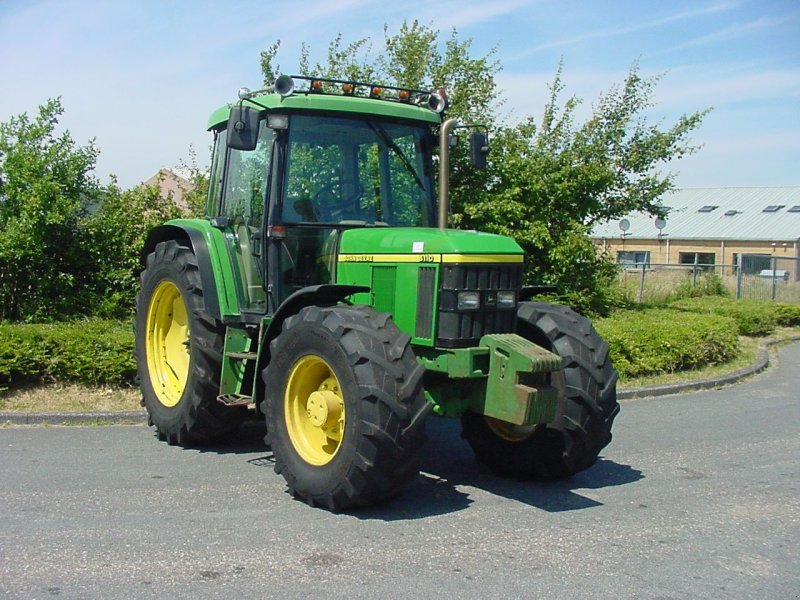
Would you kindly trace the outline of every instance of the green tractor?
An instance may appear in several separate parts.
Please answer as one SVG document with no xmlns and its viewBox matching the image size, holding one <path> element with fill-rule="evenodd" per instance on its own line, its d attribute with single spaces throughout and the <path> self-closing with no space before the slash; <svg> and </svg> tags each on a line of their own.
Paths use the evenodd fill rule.
<svg viewBox="0 0 800 600">
<path fill-rule="evenodd" d="M 206 219 L 174 219 L 150 231 L 142 253 L 144 267 L 136 308 L 136 354 L 144 404 L 159 439 L 183 446 L 204 445 L 231 433 L 251 414 L 264 415 L 276 472 L 283 475 L 292 494 L 310 504 L 336 511 L 373 504 L 394 495 L 417 471 L 425 437 L 424 424 L 429 414 L 462 419 L 463 435 L 480 460 L 496 473 L 519 478 L 563 478 L 590 466 L 610 440 L 612 422 L 617 413 L 616 379 L 606 346 L 588 320 L 568 308 L 530 300 L 538 289 L 522 286 L 524 253 L 516 242 L 503 236 L 447 228 L 449 155 L 457 122 L 443 117 L 447 99 L 443 92 L 385 87 L 356 82 L 281 76 L 271 89 L 255 92 L 240 90 L 238 102 L 213 112 L 208 125 L 215 138 Z M 474 165 L 485 166 L 486 135 L 475 130 L 469 135 Z M 438 160 L 438 204 L 433 180 Z"/>
</svg>

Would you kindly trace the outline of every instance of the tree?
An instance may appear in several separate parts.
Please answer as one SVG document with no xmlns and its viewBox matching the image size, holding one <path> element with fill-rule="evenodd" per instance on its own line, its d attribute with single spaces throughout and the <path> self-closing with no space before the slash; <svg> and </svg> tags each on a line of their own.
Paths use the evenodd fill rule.
<svg viewBox="0 0 800 600">
<path fill-rule="evenodd" d="M 113 179 L 101 192 L 96 210 L 83 221 L 80 247 L 87 271 L 91 275 L 86 284 L 86 296 L 92 299 L 91 306 L 86 307 L 86 314 L 104 317 L 123 317 L 131 314 L 139 287 L 139 275 L 142 269 L 141 252 L 149 231 L 167 220 L 183 216 L 181 209 L 174 203 L 171 196 L 163 197 L 157 185 L 135 187 L 128 190 L 121 190 Z"/>
<path fill-rule="evenodd" d="M 358 39 L 345 45 L 340 34 L 329 43 L 326 62 L 310 63 L 310 46 L 303 44 L 298 67 L 300 72 L 324 78 L 352 80 L 418 89 L 446 88 L 450 101 L 449 115 L 460 118 L 465 122 L 493 122 L 500 103 L 494 78 L 499 68 L 492 49 L 485 57 L 471 58 L 471 39 L 460 41 L 456 30 L 452 31 L 449 38 L 441 44 L 439 32 L 414 20 L 410 25 L 404 21 L 397 34 L 391 35 L 388 26 L 384 28 L 383 48 L 376 58 L 372 58 L 372 41 L 367 38 Z M 275 63 L 280 47 L 279 41 L 262 51 L 260 63 L 265 86 L 272 85 L 281 68 Z"/>
<path fill-rule="evenodd" d="M 562 103 L 559 95 L 564 89 L 560 68 L 550 88 L 551 93 L 539 124 L 530 118 L 515 126 L 499 128 L 493 142 L 485 191 L 480 198 L 454 206 L 462 226 L 513 236 L 526 250 L 528 280 L 556 284 L 575 307 L 585 310 L 603 313 L 609 304 L 614 270 L 603 255 L 597 254 L 587 236 L 593 224 L 622 216 L 634 210 L 663 216 L 662 196 L 674 187 L 674 174 L 659 171 L 667 162 L 698 150 L 688 140 L 689 133 L 699 126 L 708 110 L 681 116 L 673 126 L 664 128 L 648 123 L 642 112 L 652 106 L 653 91 L 661 76 L 641 78 L 637 63 L 633 64 L 622 87 L 614 87 L 597 101 L 589 119 L 579 127 L 574 121 L 574 112 L 580 101 L 573 96 Z"/>
<path fill-rule="evenodd" d="M 209 175 L 207 171 L 198 166 L 196 150 L 190 144 L 189 153 L 189 162 L 180 161 L 179 167 L 188 170 L 190 186 L 190 189 L 184 194 L 183 199 L 186 205 L 186 216 L 194 218 L 202 218 L 206 213 L 206 204 L 208 196 L 209 186 Z"/>
<path fill-rule="evenodd" d="M 526 282 L 558 285 L 562 297 L 578 310 L 603 313 L 611 303 L 610 292 L 615 269 L 606 256 L 599 255 L 586 235 L 594 223 L 619 217 L 634 210 L 662 215 L 661 197 L 674 187 L 674 175 L 660 172 L 667 164 L 697 150 L 687 138 L 701 123 L 708 110 L 682 116 L 670 127 L 649 123 L 643 113 L 652 106 L 654 89 L 662 77 L 641 77 L 638 64 L 634 62 L 622 87 L 612 87 L 595 105 L 589 120 L 579 125 L 575 123 L 575 110 L 581 100 L 573 96 L 563 101 L 562 65 L 557 72 L 540 122 L 530 117 L 513 126 L 499 125 L 496 111 L 502 102 L 494 79 L 499 69 L 494 50 L 481 57 L 472 57 L 471 40 L 460 40 L 455 29 L 442 44 L 439 31 L 415 22 L 402 24 L 397 34 L 391 35 L 385 27 L 382 52 L 373 60 L 371 40 L 364 38 L 345 45 L 340 34 L 329 44 L 326 63 L 309 63 L 310 48 L 303 46 L 299 65 L 301 72 L 321 77 L 363 80 L 390 85 L 428 89 L 444 87 L 450 95 L 448 114 L 467 124 L 484 123 L 493 134 L 487 171 L 477 172 L 467 166 L 465 147 L 456 147 L 451 164 L 451 223 L 458 227 L 473 228 L 514 237 L 526 250 Z M 272 83 L 279 69 L 274 66 L 280 46 L 279 41 L 260 54 L 262 71 L 267 85 Z"/>
<path fill-rule="evenodd" d="M 56 128 L 63 109 L 59 98 L 49 100 L 39 107 L 37 115 L 31 118 L 25 113 L 0 123 L 0 254 L 0 320 L 36 320 L 49 319 L 56 315 L 72 312 L 81 305 L 72 292 L 85 284 L 85 264 L 79 250 L 80 223 L 98 193 L 98 184 L 92 173 L 98 153 L 93 141 L 79 147 L 67 132 L 57 135 Z"/>
</svg>

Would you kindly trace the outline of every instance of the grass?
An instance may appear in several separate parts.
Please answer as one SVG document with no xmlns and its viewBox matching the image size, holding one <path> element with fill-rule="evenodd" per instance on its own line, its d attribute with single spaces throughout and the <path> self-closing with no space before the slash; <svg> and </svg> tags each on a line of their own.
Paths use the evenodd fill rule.
<svg viewBox="0 0 800 600">
<path fill-rule="evenodd" d="M 137 388 L 94 387 L 71 384 L 44 385 L 28 386 L 7 390 L 0 395 L 0 411 L 25 413 L 42 412 L 65 413 L 133 411 L 141 410 L 141 393 Z"/>
</svg>

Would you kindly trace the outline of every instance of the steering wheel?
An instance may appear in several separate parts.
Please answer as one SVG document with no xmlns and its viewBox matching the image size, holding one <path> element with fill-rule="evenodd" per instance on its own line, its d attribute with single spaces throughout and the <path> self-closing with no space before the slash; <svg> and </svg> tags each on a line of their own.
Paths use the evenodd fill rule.
<svg viewBox="0 0 800 600">
<path fill-rule="evenodd" d="M 360 210 L 357 204 L 363 195 L 364 189 L 360 182 L 354 179 L 339 179 L 336 183 L 330 182 L 320 188 L 313 196 L 313 204 L 318 208 L 318 212 L 323 222 L 338 222 L 347 218 L 356 218 Z M 336 186 L 340 191 L 348 187 L 353 191 L 345 198 L 336 193 Z"/>
</svg>

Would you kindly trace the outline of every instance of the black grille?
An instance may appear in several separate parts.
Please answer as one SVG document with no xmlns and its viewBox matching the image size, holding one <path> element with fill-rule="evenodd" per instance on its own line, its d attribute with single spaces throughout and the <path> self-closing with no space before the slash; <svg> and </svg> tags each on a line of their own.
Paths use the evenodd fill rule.
<svg viewBox="0 0 800 600">
<path fill-rule="evenodd" d="M 445 347 L 465 347 L 475 345 L 483 335 L 491 333 L 509 333 L 515 331 L 516 321 L 516 308 L 496 308 L 495 304 L 498 291 L 518 291 L 521 285 L 522 264 L 443 265 L 439 300 L 437 345 Z M 479 309 L 459 310 L 457 302 L 459 291 L 474 291 L 480 293 L 481 305 Z"/>
<path fill-rule="evenodd" d="M 432 338 L 434 305 L 433 304 L 436 276 L 436 267 L 420 267 L 418 277 L 417 309 L 415 329 L 415 335 L 417 338 L 428 339 Z"/>
</svg>

